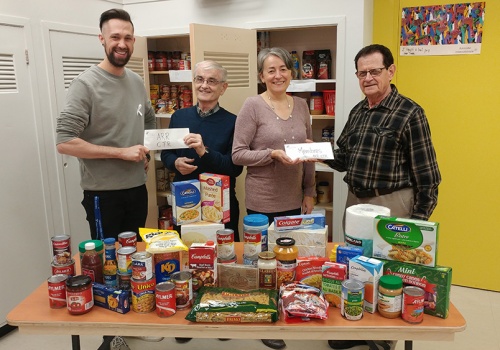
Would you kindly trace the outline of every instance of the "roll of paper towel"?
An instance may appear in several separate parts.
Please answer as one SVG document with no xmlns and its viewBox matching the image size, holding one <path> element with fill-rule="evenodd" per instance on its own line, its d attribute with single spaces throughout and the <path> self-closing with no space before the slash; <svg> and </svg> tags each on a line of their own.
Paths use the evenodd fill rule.
<svg viewBox="0 0 500 350">
<path fill-rule="evenodd" d="M 358 204 L 348 207 L 346 210 L 345 227 L 345 240 L 347 246 L 363 247 L 364 252 L 363 256 L 372 257 L 373 247 L 374 217 L 380 215 L 390 216 L 390 209 L 383 206 L 368 204 Z"/>
</svg>

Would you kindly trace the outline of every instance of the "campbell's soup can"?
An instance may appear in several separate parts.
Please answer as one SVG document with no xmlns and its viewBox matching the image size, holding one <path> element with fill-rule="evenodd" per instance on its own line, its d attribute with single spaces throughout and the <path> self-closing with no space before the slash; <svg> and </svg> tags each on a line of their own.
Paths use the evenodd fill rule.
<svg viewBox="0 0 500 350">
<path fill-rule="evenodd" d="M 139 281 L 145 281 L 151 279 L 154 275 L 152 254 L 144 251 L 145 252 L 137 252 L 132 254 L 131 258 L 132 262 L 131 261 L 132 267 L 132 279 Z"/>
<path fill-rule="evenodd" d="M 247 259 L 254 260 L 258 260 L 258 255 L 262 250 L 262 231 L 259 229 L 246 229 L 243 234 L 244 242 L 244 255 Z"/>
<path fill-rule="evenodd" d="M 48 278 L 48 286 L 49 304 L 51 308 L 56 309 L 63 308 L 67 306 L 66 299 L 66 281 L 69 275 L 63 274 L 55 274 Z"/>
<path fill-rule="evenodd" d="M 118 239 L 120 249 L 122 247 L 129 246 L 136 247 L 137 239 L 137 235 L 135 232 L 131 231 L 126 231 L 128 232 L 123 232 L 119 234 L 118 235 Z"/>
<path fill-rule="evenodd" d="M 155 307 L 155 291 L 156 281 L 154 277 L 146 281 L 138 281 L 132 278 L 131 281 L 131 299 L 132 297 L 131 308 L 132 310 L 138 313 L 148 313 L 154 311 Z"/>
<path fill-rule="evenodd" d="M 176 290 L 174 282 L 163 282 L 156 285 L 155 295 L 156 305 L 156 314 L 160 317 L 170 317 L 176 313 Z"/>
<path fill-rule="evenodd" d="M 418 287 L 412 286 L 403 287 L 402 315 L 402 319 L 410 323 L 419 323 L 423 321 L 424 309 L 424 299 L 425 293 L 423 289 Z"/>
<path fill-rule="evenodd" d="M 176 309 L 183 309 L 191 307 L 193 304 L 192 276 L 192 275 L 189 271 L 181 271 L 172 274 L 171 279 L 175 285 L 176 293 Z"/>
<path fill-rule="evenodd" d="M 230 259 L 235 256 L 234 241 L 234 231 L 231 229 L 216 230 L 217 248 L 217 258 L 220 260 L 226 260 Z"/>
<path fill-rule="evenodd" d="M 53 262 L 52 262 L 51 266 L 52 270 L 52 275 L 65 274 L 63 275 L 71 276 L 75 275 L 75 263 L 74 259 L 70 259 L 70 261 L 66 264 L 64 264 L 60 265 Z"/>
<path fill-rule="evenodd" d="M 69 263 L 71 259 L 71 250 L 70 235 L 58 235 L 51 237 L 53 257 L 53 262 L 57 264 L 62 265 Z"/>
<path fill-rule="evenodd" d="M 122 274 L 132 274 L 132 255 L 136 252 L 136 248 L 131 246 L 126 246 L 118 249 L 116 254 L 117 258 L 118 272 Z"/>
</svg>

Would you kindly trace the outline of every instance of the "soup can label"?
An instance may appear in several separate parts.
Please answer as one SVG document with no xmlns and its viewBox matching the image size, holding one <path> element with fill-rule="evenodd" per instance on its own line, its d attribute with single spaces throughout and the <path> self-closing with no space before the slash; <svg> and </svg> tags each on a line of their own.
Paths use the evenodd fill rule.
<svg viewBox="0 0 500 350">
<path fill-rule="evenodd" d="M 419 323 L 423 321 L 424 309 L 424 295 L 425 293 L 423 289 L 418 287 L 412 286 L 408 286 L 403 288 L 402 319 L 410 323 Z"/>
<path fill-rule="evenodd" d="M 119 234 L 118 233 L 118 238 L 119 248 L 129 246 L 136 247 L 137 239 L 137 235 L 135 232 L 131 231 L 126 231 L 128 232 L 123 232 Z"/>
<path fill-rule="evenodd" d="M 160 317 L 170 317 L 176 313 L 176 290 L 174 282 L 163 282 L 156 285 L 155 297 L 156 303 L 156 314 Z"/>
<path fill-rule="evenodd" d="M 58 235 L 51 238 L 53 255 L 53 263 L 60 265 L 64 265 L 69 263 L 72 259 L 71 256 L 71 252 L 70 235 Z"/>
<path fill-rule="evenodd" d="M 66 264 L 60 265 L 53 262 L 52 262 L 51 266 L 53 275 L 62 274 L 70 276 L 74 276 L 75 274 L 75 263 L 74 259 L 70 259 L 70 262 Z"/>
<path fill-rule="evenodd" d="M 51 276 L 48 280 L 48 284 L 49 304 L 51 308 L 56 309 L 62 308 L 66 307 L 66 281 L 69 275 L 63 274 L 56 274 Z"/>
<path fill-rule="evenodd" d="M 126 247 L 119 248 L 117 252 L 117 258 L 118 272 L 122 274 L 132 274 L 132 255 L 136 252 L 136 248 L 131 246 L 124 246 Z"/>
<path fill-rule="evenodd" d="M 217 248 L 217 258 L 221 260 L 226 260 L 230 259 L 235 256 L 234 243 L 234 231 L 231 229 L 225 229 L 221 230 L 216 230 Z"/>
<path fill-rule="evenodd" d="M 249 229 L 244 231 L 243 237 L 244 239 L 244 256 L 249 257 L 247 258 L 255 257 L 255 259 L 258 259 L 258 255 L 262 250 L 262 231 L 257 229 Z"/>
<path fill-rule="evenodd" d="M 193 303 L 192 278 L 191 272 L 186 271 L 182 271 L 171 274 L 171 279 L 175 285 L 176 295 L 176 305 L 177 309 L 183 309 L 191 307 Z"/>
<path fill-rule="evenodd" d="M 138 313 L 148 313 L 154 311 L 155 307 L 155 293 L 156 279 L 152 278 L 146 281 L 138 281 L 132 278 L 131 281 L 131 288 L 132 292 L 131 297 L 132 298 L 131 307 L 132 310 Z"/>
<path fill-rule="evenodd" d="M 341 315 L 345 317 L 348 320 L 360 320 L 363 315 L 364 291 L 364 284 L 356 280 L 349 279 L 351 280 L 345 280 L 342 282 L 341 299 Z"/>
<path fill-rule="evenodd" d="M 145 281 L 150 279 L 154 276 L 153 269 L 153 263 L 152 254 L 148 252 L 136 252 L 131 256 L 132 262 L 132 278 L 139 281 Z"/>
</svg>

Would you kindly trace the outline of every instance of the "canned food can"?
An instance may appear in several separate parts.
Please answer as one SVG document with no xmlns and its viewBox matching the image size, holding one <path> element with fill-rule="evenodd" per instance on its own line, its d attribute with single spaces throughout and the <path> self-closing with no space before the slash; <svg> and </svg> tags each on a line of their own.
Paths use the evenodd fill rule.
<svg viewBox="0 0 500 350">
<path fill-rule="evenodd" d="M 131 231 L 126 231 L 128 232 L 123 232 L 119 234 L 118 235 L 118 240 L 120 249 L 122 247 L 131 246 L 135 248 L 136 247 L 137 239 L 137 235 L 135 232 Z"/>
<path fill-rule="evenodd" d="M 132 263 L 132 279 L 139 281 L 145 281 L 150 279 L 154 276 L 153 269 L 153 263 L 152 254 L 148 252 L 137 252 L 131 255 Z"/>
<path fill-rule="evenodd" d="M 415 286 L 408 286 L 403 288 L 402 314 L 402 318 L 407 322 L 412 323 L 419 323 L 423 321 L 424 309 L 424 299 L 425 293 L 423 289 Z"/>
<path fill-rule="evenodd" d="M 222 260 L 226 260 L 231 258 L 235 256 L 234 243 L 234 231 L 231 229 L 216 230 L 216 238 L 218 247 L 217 248 L 217 258 Z"/>
<path fill-rule="evenodd" d="M 243 234 L 244 242 L 244 256 L 249 257 L 254 257 L 256 261 L 258 259 L 258 255 L 262 250 L 262 231 L 259 229 L 246 229 Z"/>
<path fill-rule="evenodd" d="M 244 255 L 243 256 L 243 264 L 246 265 L 256 267 L 258 266 L 258 255 L 257 257 L 251 256 L 253 257 L 248 257 Z"/>
<path fill-rule="evenodd" d="M 192 278 L 192 274 L 187 271 L 181 271 L 172 274 L 171 277 L 172 280 L 175 285 L 176 295 L 176 309 L 183 309 L 191 307 L 193 303 Z"/>
<path fill-rule="evenodd" d="M 50 308 L 57 309 L 66 307 L 67 303 L 66 302 L 66 281 L 69 275 L 63 274 L 55 274 L 48 278 L 48 288 L 49 302 Z"/>
<path fill-rule="evenodd" d="M 351 279 L 342 281 L 341 298 L 341 315 L 343 316 L 348 320 L 360 320 L 363 316 L 364 290 L 364 284 L 359 281 Z"/>
<path fill-rule="evenodd" d="M 156 285 L 155 295 L 156 305 L 156 314 L 160 317 L 170 317 L 176 313 L 176 293 L 175 284 L 172 282 L 163 282 Z"/>
<path fill-rule="evenodd" d="M 131 305 L 132 310 L 138 313 L 148 313 L 154 311 L 155 307 L 155 292 L 156 280 L 152 278 L 146 281 L 138 281 L 132 278 L 131 281 L 131 296 L 132 300 Z"/>
<path fill-rule="evenodd" d="M 237 261 L 237 259 L 236 255 L 227 259 L 217 259 L 217 262 L 223 264 L 235 264 Z"/>
<path fill-rule="evenodd" d="M 119 273 L 117 274 L 118 282 L 118 288 L 119 290 L 123 290 L 130 291 L 131 289 L 131 274 L 123 274 Z"/>
<path fill-rule="evenodd" d="M 117 258 L 118 272 L 122 274 L 132 274 L 132 255 L 136 252 L 136 248 L 131 246 L 124 246 L 126 247 L 119 248 L 117 251 Z"/>
<path fill-rule="evenodd" d="M 53 262 L 52 262 L 51 266 L 53 275 L 63 274 L 69 276 L 71 276 L 75 275 L 75 263 L 74 259 L 70 259 L 70 261 L 66 264 L 64 264 L 60 265 Z"/>
<path fill-rule="evenodd" d="M 58 235 L 51 237 L 53 257 L 53 262 L 57 264 L 62 265 L 69 263 L 71 259 L 71 250 L 70 235 Z"/>
</svg>

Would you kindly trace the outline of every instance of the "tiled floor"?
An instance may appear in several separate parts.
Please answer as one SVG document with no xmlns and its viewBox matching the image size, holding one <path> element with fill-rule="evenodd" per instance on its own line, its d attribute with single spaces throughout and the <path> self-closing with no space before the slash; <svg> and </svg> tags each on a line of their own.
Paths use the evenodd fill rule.
<svg viewBox="0 0 500 350">
<path fill-rule="evenodd" d="M 500 293 L 461 287 L 452 285 L 451 300 L 464 316 L 467 322 L 467 329 L 463 332 L 457 333 L 454 342 L 432 342 L 416 341 L 413 346 L 413 350 L 500 350 Z M 222 350 L 269 350 L 258 340 L 236 340 L 222 341 L 210 339 L 195 339 L 185 344 L 177 344 L 174 339 L 165 339 L 160 342 L 146 342 L 133 338 L 125 338 L 131 350 L 209 350 L 213 349 Z M 0 350 L 40 350 L 44 349 L 51 350 L 71 350 L 71 340 L 69 336 L 49 336 L 21 335 L 17 330 L 0 339 Z M 326 341 L 288 341 L 286 350 L 302 350 L 306 349 L 323 350 L 330 349 Z M 81 336 L 81 350 L 96 350 L 99 346 L 102 338 L 95 336 Z M 396 346 L 395 350 L 404 350 L 404 342 L 399 342 Z M 368 347 L 359 346 L 351 350 L 363 350 Z"/>
</svg>

